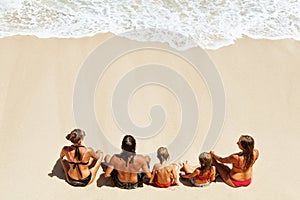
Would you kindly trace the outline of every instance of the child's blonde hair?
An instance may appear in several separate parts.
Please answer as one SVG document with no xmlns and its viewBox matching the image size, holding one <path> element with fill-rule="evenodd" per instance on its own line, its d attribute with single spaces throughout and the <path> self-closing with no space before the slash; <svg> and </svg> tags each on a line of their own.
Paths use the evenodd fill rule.
<svg viewBox="0 0 300 200">
<path fill-rule="evenodd" d="M 169 155 L 168 151 L 166 147 L 159 147 L 157 151 L 157 157 L 160 161 L 161 162 L 165 161 L 169 159 Z"/>
<path fill-rule="evenodd" d="M 208 168 L 212 166 L 212 157 L 210 153 L 204 152 L 199 155 L 199 159 L 201 166 L 201 168 Z"/>
</svg>

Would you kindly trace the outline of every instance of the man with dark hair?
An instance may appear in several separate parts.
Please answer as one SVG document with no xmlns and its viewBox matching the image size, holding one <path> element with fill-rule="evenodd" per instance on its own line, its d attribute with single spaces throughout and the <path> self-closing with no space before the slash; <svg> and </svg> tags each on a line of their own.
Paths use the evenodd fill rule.
<svg viewBox="0 0 300 200">
<path fill-rule="evenodd" d="M 115 154 L 111 157 L 107 154 L 104 160 L 108 165 L 106 170 L 105 168 L 105 177 L 112 177 L 115 186 L 126 189 L 133 189 L 138 187 L 142 187 L 143 183 L 143 177 L 150 178 L 151 176 L 149 167 L 150 157 L 140 155 L 135 153 L 136 147 L 136 142 L 133 136 L 129 135 L 125 135 L 123 139 L 121 147 L 123 151 L 119 154 Z"/>
</svg>

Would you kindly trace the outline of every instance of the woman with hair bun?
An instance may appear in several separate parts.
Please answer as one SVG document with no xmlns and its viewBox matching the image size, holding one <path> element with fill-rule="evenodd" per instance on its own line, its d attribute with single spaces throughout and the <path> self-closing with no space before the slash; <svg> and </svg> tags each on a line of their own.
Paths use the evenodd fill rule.
<svg viewBox="0 0 300 200">
<path fill-rule="evenodd" d="M 242 151 L 223 158 L 217 155 L 212 151 L 210 152 L 213 158 L 213 164 L 216 168 L 224 182 L 228 185 L 232 187 L 237 187 L 246 186 L 250 185 L 252 178 L 252 171 L 253 165 L 258 158 L 259 154 L 258 150 L 254 148 L 254 140 L 251 136 L 247 135 L 241 135 L 237 143 L 238 146 Z M 223 163 L 232 164 L 232 168 L 231 169 Z"/>
<path fill-rule="evenodd" d="M 85 132 L 79 129 L 75 129 L 65 137 L 65 138 L 73 143 L 71 146 L 64 146 L 61 151 L 60 155 L 60 159 L 65 173 L 66 180 L 70 185 L 75 186 L 80 186 L 82 187 L 92 183 L 101 164 L 103 153 L 100 151 L 95 152 L 92 148 L 88 148 L 84 146 L 83 141 L 85 134 Z"/>
</svg>

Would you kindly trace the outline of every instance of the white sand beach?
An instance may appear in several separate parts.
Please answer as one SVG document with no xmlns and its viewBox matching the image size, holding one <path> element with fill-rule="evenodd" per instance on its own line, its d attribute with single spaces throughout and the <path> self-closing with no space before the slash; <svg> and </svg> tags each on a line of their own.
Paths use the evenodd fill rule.
<svg viewBox="0 0 300 200">
<path fill-rule="evenodd" d="M 57 167 L 60 150 L 65 145 L 69 145 L 65 137 L 71 130 L 77 127 L 73 109 L 73 94 L 77 76 L 84 62 L 97 46 L 114 35 L 108 33 L 79 39 L 41 39 L 30 36 L 14 36 L 0 39 L 0 119 L 1 135 L 0 144 L 1 148 L 0 183 L 2 199 L 96 199 L 178 199 L 182 198 L 197 199 L 270 199 L 274 200 L 285 199 L 297 200 L 300 196 L 298 186 L 300 182 L 300 176 L 297 172 L 300 155 L 298 144 L 300 137 L 300 55 L 300 42 L 292 40 L 257 40 L 246 38 L 238 40 L 235 44 L 215 50 L 206 50 L 207 54 L 218 70 L 223 82 L 226 99 L 226 115 L 221 135 L 213 150 L 220 155 L 225 156 L 238 151 L 236 143 L 241 134 L 248 133 L 254 137 L 260 156 L 254 166 L 253 181 L 249 187 L 233 189 L 221 182 L 213 183 L 207 188 L 188 187 L 182 184 L 166 189 L 155 188 L 148 185 L 134 190 L 128 191 L 108 186 L 102 186 L 101 168 L 94 183 L 84 188 L 74 188 L 64 181 Z M 118 147 L 121 141 L 121 131 L 117 127 L 109 110 L 110 105 L 100 92 L 95 95 L 97 105 L 95 105 L 97 119 L 114 145 Z M 210 121 L 212 106 L 203 82 L 195 81 L 194 73 L 188 69 L 182 71 L 192 82 L 193 88 L 202 106 L 200 111 L 209 114 L 201 116 L 199 129 L 204 135 Z M 178 129 L 179 118 L 175 116 L 165 127 L 165 134 L 158 136 L 157 141 L 145 144 L 137 139 L 139 153 L 147 153 L 147 147 L 155 151 L 159 144 L 170 140 L 172 130 Z M 149 107 L 143 108 L 143 103 L 148 106 L 152 104 L 143 98 L 143 93 L 137 93 L 138 100 L 132 99 L 134 105 L 130 105 L 132 112 L 137 114 L 130 117 L 139 124 L 147 123 L 147 118 L 142 113 Z M 114 79 L 123 75 L 117 70 L 107 71 L 107 76 L 102 79 L 104 83 L 96 89 L 110 97 Z M 204 136 L 197 135 L 188 150 L 180 159 L 196 162 Z M 170 105 L 165 108 L 171 115 L 177 100 L 166 97 Z M 122 59 L 122 65 L 129 66 L 133 61 L 129 59 Z M 137 63 L 143 56 L 133 56 Z M 96 148 L 106 151 L 104 146 L 92 147 Z M 144 93 L 150 92 L 156 88 L 149 88 Z M 197 91 L 206 91 L 202 94 Z"/>
</svg>

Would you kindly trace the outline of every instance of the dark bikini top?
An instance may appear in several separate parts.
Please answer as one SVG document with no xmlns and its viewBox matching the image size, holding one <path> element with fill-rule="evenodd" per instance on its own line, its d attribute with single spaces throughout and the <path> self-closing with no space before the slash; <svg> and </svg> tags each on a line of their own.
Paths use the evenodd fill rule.
<svg viewBox="0 0 300 200">
<path fill-rule="evenodd" d="M 73 164 L 73 169 L 75 169 L 77 167 L 79 173 L 82 178 L 82 173 L 79 167 L 79 165 L 86 165 L 90 162 L 83 162 L 86 154 L 88 150 L 87 147 L 82 157 L 81 159 L 81 155 L 79 149 L 81 147 L 85 147 L 83 146 L 75 146 L 73 145 L 71 146 L 75 148 L 75 154 L 73 159 L 70 153 L 70 147 L 68 147 L 68 154 L 71 161 L 68 161 L 69 164 Z M 76 159 L 81 161 L 76 162 L 75 163 L 74 158 L 78 158 Z"/>
</svg>

